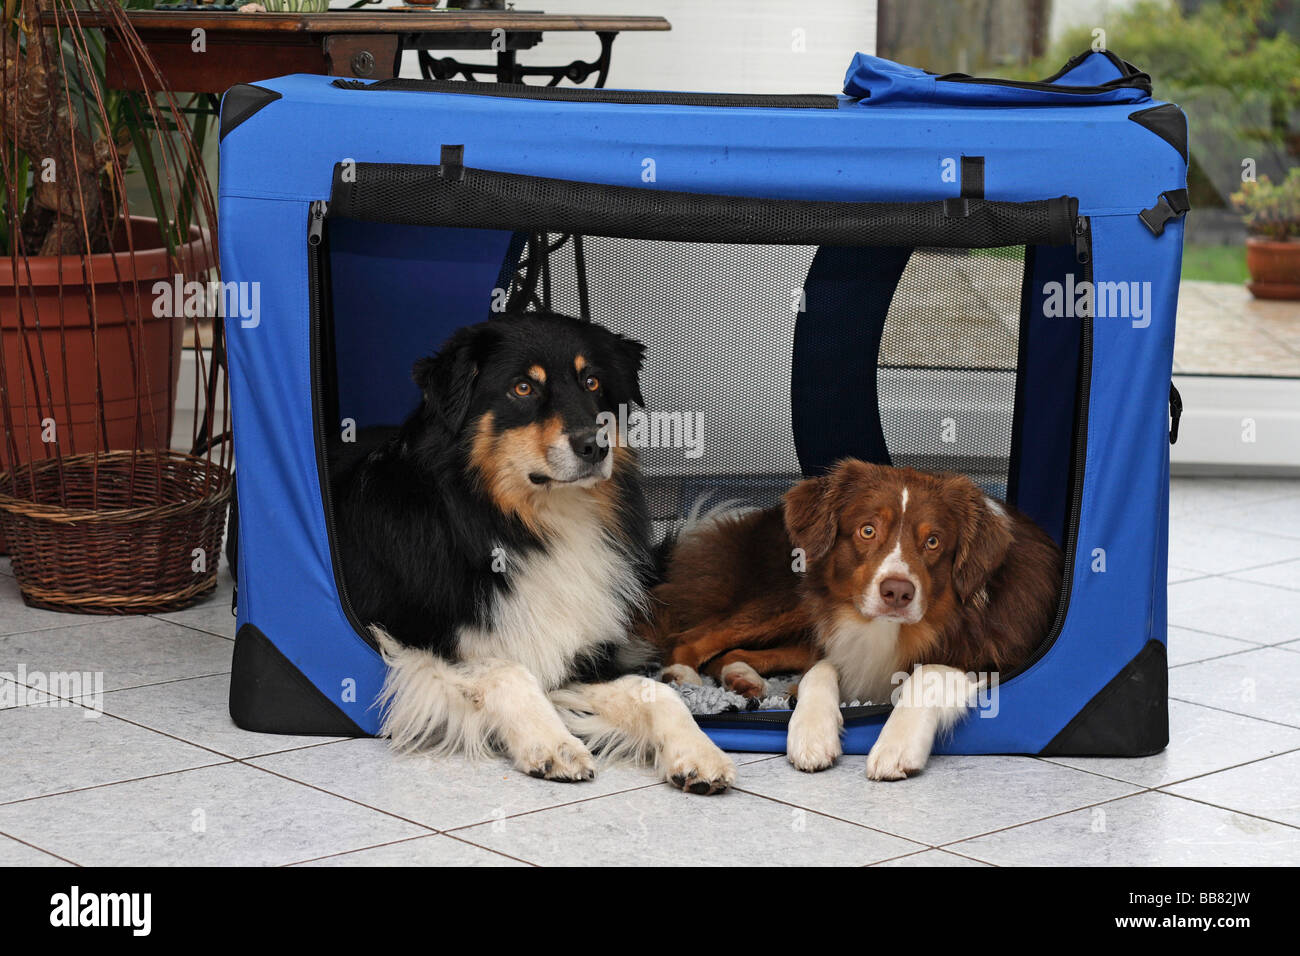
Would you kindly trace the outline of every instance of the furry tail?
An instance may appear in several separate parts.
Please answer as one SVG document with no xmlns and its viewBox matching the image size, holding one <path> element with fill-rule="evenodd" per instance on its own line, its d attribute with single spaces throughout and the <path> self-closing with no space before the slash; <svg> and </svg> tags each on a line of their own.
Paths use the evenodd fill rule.
<svg viewBox="0 0 1300 956">
<path fill-rule="evenodd" d="M 382 720 L 380 735 L 389 738 L 394 749 L 404 752 L 430 750 L 437 754 L 463 753 L 472 757 L 485 756 L 492 751 L 493 730 L 486 710 L 474 702 L 474 689 L 454 666 L 426 651 L 403 645 L 377 625 L 371 629 L 387 667 L 384 683 L 375 705 L 381 708 Z"/>
<path fill-rule="evenodd" d="M 738 499 L 726 499 L 712 505 L 707 504 L 713 493 L 705 492 L 694 501 L 682 522 L 668 530 L 653 551 L 654 575 L 651 585 L 664 581 L 676 549 L 682 540 L 704 527 L 714 522 L 740 516 L 753 509 Z"/>
</svg>

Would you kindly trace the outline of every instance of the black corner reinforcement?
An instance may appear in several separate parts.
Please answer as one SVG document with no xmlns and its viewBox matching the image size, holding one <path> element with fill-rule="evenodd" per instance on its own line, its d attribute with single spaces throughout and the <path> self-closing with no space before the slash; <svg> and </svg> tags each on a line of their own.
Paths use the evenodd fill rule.
<svg viewBox="0 0 1300 956">
<path fill-rule="evenodd" d="M 1184 163 L 1188 163 L 1188 127 L 1186 117 L 1181 108 L 1173 104 L 1162 104 L 1131 113 L 1128 118 L 1154 133 L 1174 147 L 1183 159 Z"/>
<path fill-rule="evenodd" d="M 1045 756 L 1147 756 L 1161 751 L 1168 745 L 1168 669 L 1166 647 L 1161 641 L 1150 640 L 1136 656 L 1090 700 L 1038 755 Z"/>
<path fill-rule="evenodd" d="M 283 734 L 358 737 L 369 736 L 329 699 L 254 625 L 246 623 L 237 632 L 233 656 L 229 708 L 232 719 L 242 729 L 257 732 Z"/>
<path fill-rule="evenodd" d="M 223 140 L 228 133 L 270 103 L 281 98 L 280 93 L 251 84 L 239 84 L 227 90 L 222 99 L 220 113 L 219 140 Z"/>
</svg>

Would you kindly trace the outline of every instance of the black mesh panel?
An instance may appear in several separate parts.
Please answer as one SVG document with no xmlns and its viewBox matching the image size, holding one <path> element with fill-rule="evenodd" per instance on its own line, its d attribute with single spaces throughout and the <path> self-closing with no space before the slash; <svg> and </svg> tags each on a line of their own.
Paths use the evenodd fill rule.
<svg viewBox="0 0 1300 956">
<path fill-rule="evenodd" d="M 768 505 L 803 475 L 792 431 L 790 398 L 793 334 L 804 284 L 817 247 L 677 242 L 587 236 L 580 239 L 582 271 L 573 237 L 554 233 L 535 237 L 517 274 L 513 304 L 583 316 L 646 343 L 647 349 L 642 385 L 651 412 L 696 418 L 698 447 L 646 447 L 640 452 L 653 514 L 656 519 L 682 518 L 702 498 Z M 887 312 L 876 371 L 880 418 L 891 464 L 968 473 L 993 495 L 1005 496 L 1015 385 L 1024 247 L 988 250 L 919 249 L 912 253 Z M 860 314 L 861 304 L 845 298 L 830 307 L 849 324 Z M 529 254 L 538 258 L 531 286 L 523 289 Z M 667 427 L 663 434 L 685 438 L 690 434 Z"/>
<path fill-rule="evenodd" d="M 918 249 L 912 253 L 889 307 L 876 371 L 882 425 L 892 464 L 933 470 L 965 472 L 998 498 L 1006 497 L 1018 355 L 1024 247 L 974 250 Z"/>
<path fill-rule="evenodd" d="M 728 245 L 586 237 L 582 241 L 590 319 L 647 344 L 642 386 L 650 412 L 695 414 L 701 426 L 699 453 L 681 447 L 645 448 L 640 453 L 654 518 L 680 518 L 702 495 L 764 505 L 772 503 L 801 476 L 791 431 L 790 400 L 791 348 L 798 296 L 816 248 L 804 246 Z M 575 316 L 581 313 L 573 244 L 570 239 L 550 255 L 550 308 Z M 547 292 L 539 282 L 538 303 Z"/>
<path fill-rule="evenodd" d="M 1006 495 L 1015 397 L 1025 248 L 1073 245 L 1077 201 L 1068 197 L 1019 203 L 966 199 L 910 203 L 827 202 L 701 194 L 533 177 L 448 165 L 360 164 L 336 169 L 329 216 L 391 223 L 506 230 L 525 240 L 518 262 L 508 256 L 509 308 L 543 308 L 591 319 L 647 344 L 643 389 L 651 412 L 667 415 L 668 447 L 643 446 L 641 456 L 655 519 L 678 519 L 704 495 L 762 505 L 773 503 L 790 484 L 848 454 L 899 465 L 966 472 L 997 496 Z"/>
</svg>

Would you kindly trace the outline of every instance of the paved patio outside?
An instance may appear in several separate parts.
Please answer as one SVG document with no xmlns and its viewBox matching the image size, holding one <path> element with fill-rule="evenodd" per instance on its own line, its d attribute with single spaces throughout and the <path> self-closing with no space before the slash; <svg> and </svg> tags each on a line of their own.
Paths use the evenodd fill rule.
<svg viewBox="0 0 1300 956">
<path fill-rule="evenodd" d="M 1300 301 L 1271 301 L 1254 299 L 1244 284 L 1183 280 L 1180 288 L 1175 346 L 1174 372 L 1186 374 L 1222 374 L 1300 377 Z"/>
</svg>

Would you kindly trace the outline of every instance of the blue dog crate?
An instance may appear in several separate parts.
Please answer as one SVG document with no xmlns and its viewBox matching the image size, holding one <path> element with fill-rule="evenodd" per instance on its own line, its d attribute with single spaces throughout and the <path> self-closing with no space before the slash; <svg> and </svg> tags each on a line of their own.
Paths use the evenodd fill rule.
<svg viewBox="0 0 1300 956">
<path fill-rule="evenodd" d="M 964 472 L 1035 519 L 1063 547 L 1067 562 L 1054 626 L 1032 659 L 937 747 L 939 752 L 1104 755 L 1151 754 L 1166 745 L 1166 555 L 1172 349 L 1186 198 L 1187 126 L 1178 107 L 1152 100 L 1149 77 L 1111 53 L 1086 53 L 1040 84 L 935 75 L 859 54 L 849 68 L 844 95 L 780 96 L 548 88 L 294 75 L 229 90 L 221 108 L 220 239 L 225 281 L 256 284 L 258 309 L 227 319 L 238 484 L 238 616 L 230 712 L 242 728 L 291 734 L 375 734 L 384 667 L 362 624 L 351 614 L 332 537 L 330 468 L 353 447 L 340 436 L 398 424 L 418 401 L 410 367 L 458 328 L 513 309 L 546 308 L 598 322 L 647 343 L 643 388 L 649 408 L 694 415 L 701 430 L 696 447 L 645 447 L 641 457 L 652 515 L 665 524 L 681 518 L 702 493 L 761 505 L 842 457 Z M 788 711 L 700 717 L 710 736 L 729 749 L 783 751 Z M 846 751 L 867 752 L 888 713 L 887 705 L 848 712 Z"/>
</svg>

